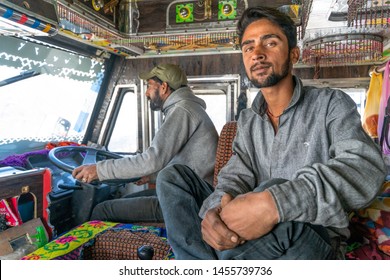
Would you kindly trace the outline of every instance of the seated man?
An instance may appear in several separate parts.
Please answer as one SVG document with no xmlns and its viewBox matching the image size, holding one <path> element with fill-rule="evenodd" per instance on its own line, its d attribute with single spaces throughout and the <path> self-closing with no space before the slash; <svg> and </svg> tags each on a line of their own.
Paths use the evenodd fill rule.
<svg viewBox="0 0 390 280">
<path fill-rule="evenodd" d="M 260 89 L 250 109 L 243 110 L 238 121 L 237 135 L 233 144 L 233 155 L 218 177 L 218 183 L 215 190 L 192 170 L 182 165 L 169 166 L 160 172 L 157 178 L 157 193 L 165 220 L 169 240 L 177 259 L 333 259 L 344 257 L 342 242 L 349 236 L 348 225 L 348 212 L 366 205 L 375 197 L 385 179 L 385 168 L 380 149 L 364 131 L 354 101 L 343 91 L 327 88 L 304 87 L 300 79 L 292 75 L 293 64 L 298 61 L 300 53 L 297 43 L 296 27 L 288 16 L 272 8 L 252 7 L 245 11 L 238 23 L 238 32 L 246 74 L 253 84 Z"/>
<path fill-rule="evenodd" d="M 75 178 L 84 182 L 90 182 L 94 180 L 122 179 L 138 177 L 143 177 L 140 183 L 145 183 L 148 177 L 160 171 L 163 167 L 176 163 L 185 164 L 198 173 L 201 178 L 210 183 L 212 183 L 218 134 L 211 120 L 205 111 L 206 105 L 203 100 L 195 96 L 191 89 L 187 85 L 187 78 L 185 74 L 178 66 L 170 64 L 160 64 L 149 72 L 140 74 L 140 78 L 147 81 L 147 87 L 146 96 L 150 102 L 150 109 L 155 110 L 162 110 L 164 117 L 161 127 L 156 134 L 149 148 L 144 152 L 137 155 L 120 159 L 102 161 L 94 165 L 87 165 L 76 168 L 72 174 Z M 134 194 L 138 197 L 116 199 L 103 202 L 99 204 L 94 208 L 91 219 L 115 221 L 120 222 L 162 222 L 163 218 L 154 189 L 151 195 L 149 190 L 147 195 Z"/>
</svg>

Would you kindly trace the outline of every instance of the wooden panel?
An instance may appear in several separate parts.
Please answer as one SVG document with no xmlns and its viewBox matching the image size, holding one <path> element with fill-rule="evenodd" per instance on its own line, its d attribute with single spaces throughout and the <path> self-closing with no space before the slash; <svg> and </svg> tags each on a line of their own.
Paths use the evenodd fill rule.
<svg viewBox="0 0 390 280">
<path fill-rule="evenodd" d="M 124 72 L 120 79 L 133 79 L 138 80 L 138 74 L 141 72 L 150 70 L 155 66 L 161 63 L 171 63 L 179 65 L 186 72 L 187 76 L 219 75 L 230 74 L 236 74 L 242 72 L 241 58 L 241 54 L 226 54 L 222 55 L 211 55 L 197 56 L 175 57 L 170 57 L 152 58 L 129 60 L 124 61 L 125 65 Z"/>
<path fill-rule="evenodd" d="M 123 83 L 130 80 L 138 84 L 138 73 L 149 70 L 160 63 L 170 63 L 177 64 L 184 69 L 188 76 L 220 75 L 233 74 L 240 74 L 242 81 L 242 87 L 246 89 L 248 82 L 242 61 L 240 52 L 236 54 L 210 55 L 198 56 L 174 57 L 168 57 L 128 60 L 123 60 L 124 66 L 123 73 L 119 78 L 119 83 Z M 314 67 L 295 68 L 292 72 L 302 79 L 313 79 L 350 78 L 355 78 L 368 77 L 370 67 L 373 65 L 358 65 L 354 66 L 324 67 L 319 69 L 319 71 L 316 75 Z"/>
</svg>

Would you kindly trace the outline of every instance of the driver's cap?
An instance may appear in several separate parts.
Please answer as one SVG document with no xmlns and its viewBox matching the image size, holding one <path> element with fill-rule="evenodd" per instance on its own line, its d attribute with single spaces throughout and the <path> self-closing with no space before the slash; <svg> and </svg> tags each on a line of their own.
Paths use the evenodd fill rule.
<svg viewBox="0 0 390 280">
<path fill-rule="evenodd" d="M 181 86 L 185 86 L 188 84 L 187 77 L 183 70 L 179 67 L 177 65 L 171 64 L 159 64 L 159 65 L 153 68 L 150 72 L 146 72 L 139 74 L 139 78 L 145 80 L 151 79 L 151 78 L 155 77 L 159 78 L 162 82 L 167 82 L 169 86 L 175 90 L 181 87 Z"/>
</svg>

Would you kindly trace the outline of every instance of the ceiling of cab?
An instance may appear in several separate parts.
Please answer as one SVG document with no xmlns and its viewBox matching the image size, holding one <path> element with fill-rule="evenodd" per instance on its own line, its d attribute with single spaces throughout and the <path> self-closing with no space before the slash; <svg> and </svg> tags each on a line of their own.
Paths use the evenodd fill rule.
<svg viewBox="0 0 390 280">
<path fill-rule="evenodd" d="M 0 1 L 0 34 L 7 36 L 15 35 L 60 37 L 97 48 L 99 54 L 117 54 L 130 59 L 147 57 L 209 54 L 239 52 L 235 30 L 236 23 L 245 8 L 255 6 L 259 4 L 280 9 L 291 17 L 297 25 L 299 43 L 302 49 L 302 63 L 313 66 L 335 65 L 343 63 L 368 63 L 382 61 L 389 58 L 390 1 L 382 0 L 266 0 L 162 0 L 158 1 L 142 0 L 17 0 L 13 1 Z M 53 8 L 56 12 L 53 19 Z"/>
</svg>

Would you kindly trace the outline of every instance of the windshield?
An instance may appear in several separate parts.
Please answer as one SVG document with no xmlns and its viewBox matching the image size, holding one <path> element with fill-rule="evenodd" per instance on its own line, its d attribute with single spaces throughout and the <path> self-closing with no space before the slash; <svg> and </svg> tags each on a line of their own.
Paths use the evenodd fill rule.
<svg viewBox="0 0 390 280">
<path fill-rule="evenodd" d="M 42 149 L 48 142 L 67 141 L 81 143 L 87 127 L 88 122 L 95 104 L 104 73 L 104 64 L 93 59 L 81 56 L 62 50 L 12 37 L 2 37 L 0 39 L 0 160 L 11 154 L 17 154 L 36 149 Z"/>
</svg>

